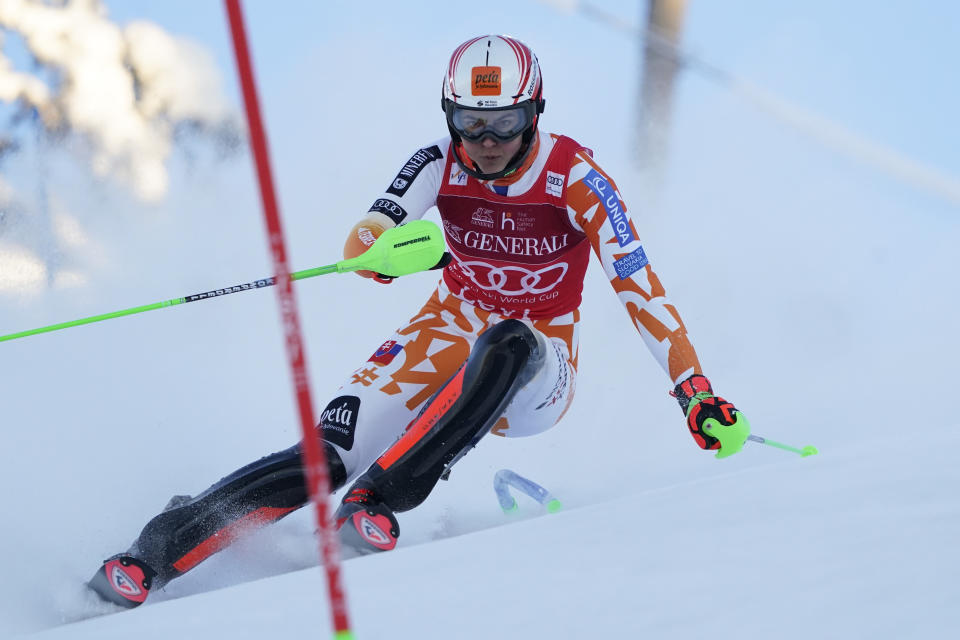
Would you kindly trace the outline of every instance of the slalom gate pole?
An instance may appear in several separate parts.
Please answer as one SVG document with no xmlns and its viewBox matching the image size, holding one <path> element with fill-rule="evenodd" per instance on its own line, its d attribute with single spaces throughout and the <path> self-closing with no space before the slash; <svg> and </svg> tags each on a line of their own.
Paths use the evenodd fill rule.
<svg viewBox="0 0 960 640">
<path fill-rule="evenodd" d="M 433 223 L 426 220 L 417 220 L 386 230 L 370 249 L 359 256 L 329 265 L 290 273 L 289 280 L 299 280 L 326 274 L 362 270 L 368 270 L 392 276 L 399 276 L 434 268 L 443 255 L 443 243 L 441 230 Z M 0 336 L 0 342 L 97 322 L 172 306 L 209 299 L 235 293 L 278 285 L 277 277 L 272 276 L 249 282 L 117 311 Z"/>
<path fill-rule="evenodd" d="M 348 640 L 354 637 L 349 624 L 345 593 L 342 587 L 339 548 L 329 515 L 328 504 L 330 481 L 326 458 L 315 424 L 309 386 L 305 354 L 292 282 L 287 264 L 286 251 L 279 209 L 276 199 L 270 167 L 266 135 L 261 118 L 251 59 L 239 0 L 225 0 L 238 71 L 240 77 L 250 134 L 250 140 L 256 167 L 269 243 L 278 285 L 278 300 L 285 333 L 286 349 L 299 409 L 303 439 L 303 451 L 308 493 L 315 506 L 317 525 L 320 535 L 320 549 L 326 575 L 335 640 Z"/>
<path fill-rule="evenodd" d="M 801 455 L 801 457 L 807 457 L 819 453 L 816 447 L 809 445 L 805 446 L 801 449 L 777 442 L 758 436 L 752 434 L 747 437 L 748 440 L 769 446 L 782 449 Z"/>
</svg>

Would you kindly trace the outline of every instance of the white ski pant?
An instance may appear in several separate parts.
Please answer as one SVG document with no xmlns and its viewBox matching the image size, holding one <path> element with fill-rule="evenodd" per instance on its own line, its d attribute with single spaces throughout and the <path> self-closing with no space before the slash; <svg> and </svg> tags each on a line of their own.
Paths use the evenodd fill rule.
<svg viewBox="0 0 960 640">
<path fill-rule="evenodd" d="M 341 386 L 320 416 L 324 439 L 335 446 L 346 468 L 349 483 L 368 468 L 401 435 L 423 406 L 457 371 L 466 360 L 479 335 L 505 317 L 478 308 L 451 294 L 442 283 L 417 315 L 385 341 Z M 559 317 L 525 321 L 532 329 L 547 353 L 541 368 L 519 392 L 491 430 L 492 435 L 511 437 L 535 435 L 555 425 L 567 409 L 574 395 L 579 332 L 579 311 L 574 311 Z"/>
</svg>

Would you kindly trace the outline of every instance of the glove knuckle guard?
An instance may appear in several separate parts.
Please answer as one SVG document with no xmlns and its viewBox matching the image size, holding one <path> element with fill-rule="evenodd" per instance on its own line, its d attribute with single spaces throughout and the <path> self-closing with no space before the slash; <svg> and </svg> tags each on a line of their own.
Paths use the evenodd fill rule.
<svg viewBox="0 0 960 640">
<path fill-rule="evenodd" d="M 706 420 L 711 419 L 722 425 L 727 426 L 734 424 L 737 420 L 736 415 L 737 411 L 733 404 L 715 395 L 709 380 L 701 374 L 694 374 L 677 385 L 671 394 L 677 399 L 685 415 L 688 428 L 695 441 L 702 449 L 715 450 L 721 447 L 721 441 L 705 431 L 704 426 Z"/>
<path fill-rule="evenodd" d="M 714 450 L 720 448 L 721 444 L 718 439 L 710 435 L 703 430 L 704 421 L 713 416 L 708 403 L 710 399 L 695 403 L 687 417 L 687 426 L 696 443 L 703 449 L 708 450 Z"/>
</svg>

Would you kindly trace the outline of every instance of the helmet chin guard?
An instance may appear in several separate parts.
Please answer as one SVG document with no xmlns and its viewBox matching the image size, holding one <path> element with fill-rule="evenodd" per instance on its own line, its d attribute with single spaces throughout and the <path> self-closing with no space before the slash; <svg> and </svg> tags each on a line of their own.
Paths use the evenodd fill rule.
<svg viewBox="0 0 960 640">
<path fill-rule="evenodd" d="M 545 102 L 542 96 L 542 83 L 539 65 L 535 55 L 529 47 L 517 39 L 502 35 L 485 35 L 473 38 L 461 44 L 452 54 L 444 80 L 441 106 L 447 117 L 448 128 L 454 144 L 454 156 L 461 169 L 469 175 L 482 180 L 491 180 L 508 176 L 519 168 L 529 154 L 537 127 L 539 116 L 543 111 Z M 456 110 L 487 111 L 502 111 L 521 107 L 528 115 L 528 125 L 518 135 L 522 135 L 522 147 L 501 172 L 483 174 L 471 159 L 461 152 L 462 137 L 455 125 Z"/>
</svg>

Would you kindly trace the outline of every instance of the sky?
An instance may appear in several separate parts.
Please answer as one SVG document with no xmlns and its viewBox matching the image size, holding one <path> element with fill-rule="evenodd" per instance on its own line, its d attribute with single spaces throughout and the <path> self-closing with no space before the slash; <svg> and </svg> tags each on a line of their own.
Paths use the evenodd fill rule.
<svg viewBox="0 0 960 640">
<path fill-rule="evenodd" d="M 960 106 L 960 94 L 949 78 L 956 51 L 955 38 L 960 9 L 943 1 L 873 3 L 865 0 L 836 3 L 823 0 L 771 4 L 752 0 L 700 2 L 690 1 L 681 42 L 688 51 L 863 134 L 956 175 L 960 172 L 949 115 Z M 434 40 L 444 52 L 476 31 L 507 32 L 527 38 L 543 58 L 551 44 L 539 41 L 537 34 L 562 34 L 560 42 L 576 42 L 602 35 L 620 40 L 616 51 L 633 52 L 634 43 L 579 13 L 559 11 L 551 3 L 529 0 L 517 3 L 490 3 L 484 16 L 472 16 L 468 27 L 457 13 L 431 11 L 435 3 L 419 1 L 392 8 L 390 3 L 374 3 L 375 11 L 356 12 L 348 3 L 330 3 L 321 10 L 305 3 L 287 5 L 298 8 L 284 13 L 253 2 L 246 8 L 259 60 L 271 68 L 286 67 L 325 40 L 338 38 L 367 39 L 363 48 L 376 49 L 369 36 L 382 40 L 385 25 L 402 23 L 405 31 L 395 35 L 412 57 L 401 57 L 407 65 L 430 67 L 430 58 L 417 56 L 425 44 Z M 208 43 L 225 69 L 231 69 L 232 60 L 219 2 L 210 2 L 200 5 L 175 0 L 167 3 L 109 2 L 111 14 L 118 21 L 142 18 L 155 20 L 173 31 Z M 617 76 L 619 85 L 636 81 L 636 55 L 595 57 L 586 46 L 578 56 L 602 77 Z M 647 3 L 624 0 L 592 4 L 629 22 L 640 23 Z M 304 20 L 291 20 L 297 9 L 304 11 Z M 442 68 L 444 55 L 431 68 Z M 273 58 L 282 56 L 283 62 L 274 67 Z"/>
<path fill-rule="evenodd" d="M 893 553 L 890 591 L 913 579 L 900 622 L 924 618 L 935 633 L 958 589 L 946 578 L 958 569 L 957 553 L 941 543 L 957 533 L 956 472 L 949 459 L 957 420 L 942 409 L 957 358 L 955 260 L 960 205 L 912 171 L 959 180 L 955 29 L 958 9 L 953 3 L 689 2 L 683 50 L 724 73 L 722 83 L 690 66 L 677 82 L 664 182 L 655 198 L 632 161 L 639 53 L 635 41 L 583 16 L 534 2 L 487 3 L 482 15 L 441 14 L 434 3 L 285 3 L 245 3 L 292 267 L 300 270 L 338 260 L 344 235 L 412 151 L 445 134 L 436 96 L 449 51 L 476 32 L 508 32 L 531 44 L 543 65 L 547 108 L 540 126 L 582 141 L 616 180 L 652 262 L 682 316 L 713 387 L 745 412 L 759 436 L 822 450 L 819 457 L 797 461 L 776 450 L 755 446 L 721 463 L 693 446 L 661 372 L 594 264 L 585 285 L 578 398 L 561 424 L 536 439 L 483 442 L 422 507 L 406 516 L 396 567 L 399 574 L 432 561 L 429 542 L 501 523 L 489 485 L 494 470 L 508 466 L 551 487 L 571 511 L 559 537 L 574 540 L 595 520 L 609 521 L 627 509 L 641 543 L 659 541 L 658 563 L 637 570 L 669 582 L 654 600 L 671 620 L 687 610 L 686 583 L 670 579 L 672 569 L 696 583 L 742 596 L 729 610 L 763 629 L 787 611 L 776 594 L 823 610 L 834 583 L 852 589 L 866 568 Z M 46 628 L 89 613 L 75 592 L 103 558 L 123 548 L 172 494 L 197 492 L 244 463 L 294 443 L 298 433 L 274 298 L 258 291 L 0 344 L 0 395 L 7 438 L 0 454 L 0 477 L 11 490 L 0 546 L 10 579 L 0 589 L 0 635 Z M 0 177 L 16 195 L 17 210 L 0 225 L 0 257 L 27 255 L 43 268 L 0 286 L 0 335 L 269 276 L 270 267 L 249 156 L 242 149 L 224 154 L 201 135 L 176 139 L 166 165 L 170 185 L 164 197 L 146 202 L 118 176 L 96 177 L 82 142 L 40 143 L 22 122 L 1 130 L 22 142 L 21 152 L 3 157 Z M 432 292 L 435 275 L 422 273 L 380 288 L 352 276 L 328 276 L 296 284 L 317 406 Z M 151 614 L 176 625 L 170 601 L 315 564 L 309 516 L 304 510 L 170 586 Z M 238 109 L 237 86 L 220 3 L 107 2 L 110 18 L 123 25 L 142 18 L 206 48 L 227 103 Z M 722 532 L 731 545 L 749 544 L 722 562 L 730 580 L 721 581 L 689 557 L 695 531 Z M 485 541 L 466 536 L 445 542 L 450 555 L 487 557 L 522 534 L 502 526 Z M 792 546 L 817 554 L 811 568 L 774 572 L 784 552 L 776 541 L 793 530 Z M 597 540 L 587 553 L 612 589 L 626 590 L 636 578 L 615 575 Z M 361 604 L 366 580 L 378 575 L 377 558 L 346 563 Z M 852 609 L 868 617 L 895 602 L 862 597 Z M 545 570 L 534 609 L 560 594 L 547 588 L 559 575 Z M 631 20 L 642 13 L 634 2 L 603 5 Z M 875 163 L 864 150 L 889 149 L 902 163 Z M 710 627 L 699 615 L 683 623 L 692 637 Z M 551 535 L 546 518 L 531 520 L 532 536 Z M 760 88 L 780 102 L 759 102 L 743 87 Z M 650 632 L 671 628 L 640 619 L 633 628 Z M 42 193 L 52 232 L 39 224 Z M 478 585 L 497 589 L 498 576 L 483 574 Z M 936 558 L 910 555 L 917 549 L 940 549 Z M 269 598 L 270 586 L 243 599 Z M 845 618 L 830 608 L 826 624 Z M 792 517 L 789 499 L 804 505 Z M 858 552 L 849 536 L 865 537 Z"/>
</svg>

